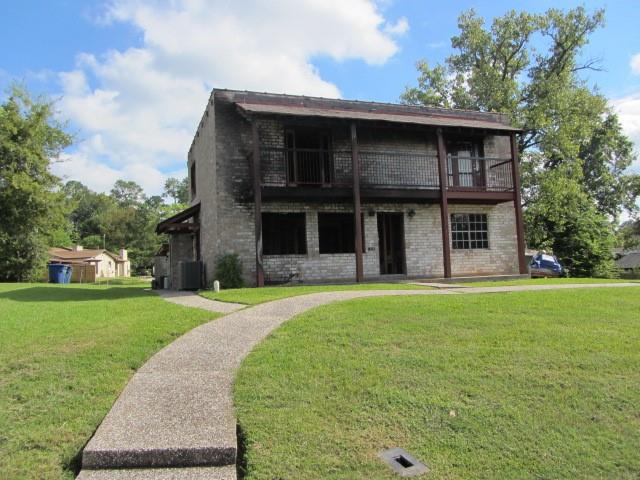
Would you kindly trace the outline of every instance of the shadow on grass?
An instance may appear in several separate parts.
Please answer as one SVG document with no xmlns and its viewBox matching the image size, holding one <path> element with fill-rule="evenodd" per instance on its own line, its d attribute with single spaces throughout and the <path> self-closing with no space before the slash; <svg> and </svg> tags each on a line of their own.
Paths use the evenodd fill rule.
<svg viewBox="0 0 640 480">
<path fill-rule="evenodd" d="M 237 441 L 237 447 L 236 470 L 238 480 L 243 480 L 246 476 L 248 472 L 247 467 L 246 451 L 247 443 L 246 435 L 241 427 L 238 423 L 236 427 Z"/>
<path fill-rule="evenodd" d="M 133 286 L 128 287 L 126 286 L 98 288 L 90 288 L 59 286 L 35 286 L 37 287 L 22 288 L 10 291 L 0 292 L 0 300 L 5 299 L 21 302 L 57 302 L 80 301 L 90 301 L 109 300 L 126 299 L 140 297 L 147 297 L 152 294 L 142 288 Z"/>
</svg>

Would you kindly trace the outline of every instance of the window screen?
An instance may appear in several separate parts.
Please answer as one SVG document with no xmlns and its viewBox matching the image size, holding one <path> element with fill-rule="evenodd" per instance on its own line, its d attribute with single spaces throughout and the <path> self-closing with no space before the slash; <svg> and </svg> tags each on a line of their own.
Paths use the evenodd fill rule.
<svg viewBox="0 0 640 480">
<path fill-rule="evenodd" d="M 489 248 L 488 239 L 488 227 L 486 214 L 451 214 L 451 221 L 452 245 L 453 249 L 484 249 Z"/>
<path fill-rule="evenodd" d="M 304 213 L 263 213 L 262 218 L 263 240 L 263 254 L 268 255 L 307 254 L 305 215 Z"/>
</svg>

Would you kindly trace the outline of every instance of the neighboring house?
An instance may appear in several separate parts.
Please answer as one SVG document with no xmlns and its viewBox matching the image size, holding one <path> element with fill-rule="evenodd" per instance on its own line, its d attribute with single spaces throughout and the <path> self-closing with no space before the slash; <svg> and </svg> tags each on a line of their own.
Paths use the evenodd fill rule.
<svg viewBox="0 0 640 480">
<path fill-rule="evenodd" d="M 616 265 L 624 274 L 631 275 L 635 274 L 640 275 L 640 251 L 633 251 L 625 254 L 623 256 L 616 260 Z"/>
<path fill-rule="evenodd" d="M 130 277 L 130 263 L 126 249 L 121 249 L 119 255 L 104 249 L 86 249 L 78 245 L 71 248 L 62 247 L 60 248 L 50 248 L 49 253 L 51 263 L 59 263 L 70 264 L 74 266 L 94 266 L 95 270 L 95 277 L 100 278 L 110 278 L 122 276 L 126 277 Z"/>
<path fill-rule="evenodd" d="M 189 152 L 190 208 L 158 224 L 157 232 L 170 234 L 169 259 L 172 286 L 176 288 L 178 261 L 202 260 L 206 284 L 214 281 L 216 257 L 231 252 L 240 255 L 247 283 L 256 285 L 289 281 L 317 282 L 391 278 L 414 278 L 527 273 L 520 200 L 516 133 L 506 115 L 402 105 L 213 89 Z"/>
</svg>

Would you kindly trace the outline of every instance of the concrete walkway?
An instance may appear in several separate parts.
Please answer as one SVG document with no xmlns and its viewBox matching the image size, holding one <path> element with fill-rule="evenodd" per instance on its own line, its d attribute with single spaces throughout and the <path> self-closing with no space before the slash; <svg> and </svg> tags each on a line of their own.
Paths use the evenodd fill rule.
<svg viewBox="0 0 640 480">
<path fill-rule="evenodd" d="M 159 295 L 169 302 L 184 306 L 198 308 L 218 313 L 230 313 L 246 307 L 246 305 L 242 304 L 228 302 L 224 302 L 208 299 L 201 296 L 196 293 L 188 291 L 162 290 L 153 290 Z"/>
<path fill-rule="evenodd" d="M 617 283 L 613 284 L 537 285 L 502 287 L 472 287 L 456 289 L 353 291 L 325 292 L 287 298 L 240 310 L 193 329 L 156 354 L 135 374 L 85 448 L 82 461 L 83 470 L 78 478 L 84 480 L 120 479 L 134 480 L 151 479 L 168 480 L 199 479 L 236 480 L 235 463 L 237 451 L 236 428 L 232 394 L 233 382 L 237 368 L 252 348 L 283 322 L 312 308 L 332 302 L 365 297 L 407 295 L 445 295 L 566 289 L 640 287 L 640 283 Z"/>
</svg>

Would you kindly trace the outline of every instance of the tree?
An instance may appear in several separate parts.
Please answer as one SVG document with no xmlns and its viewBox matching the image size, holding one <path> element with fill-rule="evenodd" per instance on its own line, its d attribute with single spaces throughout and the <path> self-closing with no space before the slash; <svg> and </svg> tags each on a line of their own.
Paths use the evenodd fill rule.
<svg viewBox="0 0 640 480">
<path fill-rule="evenodd" d="M 50 164 L 73 140 L 64 130 L 64 126 L 54 119 L 54 104 L 46 99 L 32 99 L 24 88 L 13 86 L 6 100 L 0 107 L 0 206 L 0 281 L 23 281 L 37 278 L 44 267 L 49 242 L 53 239 L 59 240 L 67 229 L 63 198 L 59 188 L 59 179 L 50 172 Z"/>
<path fill-rule="evenodd" d="M 598 229 L 607 244 L 613 237 L 612 225 L 624 209 L 634 213 L 640 188 L 639 177 L 626 171 L 635 158 L 631 143 L 621 130 L 620 123 L 603 96 L 581 79 L 580 72 L 599 69 L 597 61 L 590 59 L 580 62 L 580 55 L 591 34 L 604 24 L 604 11 L 598 10 L 589 15 L 582 6 L 565 12 L 552 8 L 542 15 L 511 11 L 493 21 L 490 27 L 472 10 L 461 14 L 458 24 L 460 33 L 452 38 L 452 46 L 457 52 L 447 58 L 445 64 L 431 68 L 425 60 L 418 63 L 419 77 L 417 87 L 407 88 L 401 98 L 406 103 L 508 113 L 515 124 L 523 129 L 518 145 L 522 161 L 521 170 L 525 211 L 534 208 L 535 214 L 525 215 L 527 240 L 531 247 L 542 248 L 541 240 L 558 242 L 547 246 L 555 251 L 562 250 L 569 240 L 556 235 L 570 235 L 576 229 L 555 229 L 558 218 L 545 220 L 552 212 L 548 207 L 556 189 L 571 184 L 570 192 L 581 197 L 572 199 L 586 209 L 585 201 L 593 204 L 584 223 L 589 224 L 596 215 L 599 225 L 609 224 L 609 229 Z M 580 218 L 570 218 L 572 213 L 565 208 L 553 214 L 566 216 L 568 221 L 581 222 Z M 601 258 L 599 252 L 580 249 L 581 255 Z M 576 264 L 589 264 L 588 258 L 570 260 Z M 546 224 L 550 229 L 543 235 L 540 231 Z M 533 47 L 541 44 L 545 46 L 547 50 Z"/>
<path fill-rule="evenodd" d="M 166 180 L 164 187 L 163 197 L 173 199 L 173 204 L 187 204 L 189 201 L 189 191 L 188 178 L 183 178 L 181 181 L 176 178 L 171 177 Z"/>
<path fill-rule="evenodd" d="M 560 258 L 572 276 L 596 276 L 605 277 L 612 276 L 615 271 L 612 256 L 614 241 L 610 224 L 604 216 L 598 212 L 594 203 L 584 191 L 580 182 L 569 175 L 543 177 L 529 206 L 524 213 L 526 222 L 529 227 L 527 234 L 530 242 L 541 249 L 551 250 Z"/>
<path fill-rule="evenodd" d="M 145 201 L 146 197 L 144 191 L 140 185 L 133 181 L 128 181 L 120 179 L 115 182 L 115 184 L 111 191 L 111 195 L 120 207 L 129 207 L 138 205 Z"/>
</svg>

